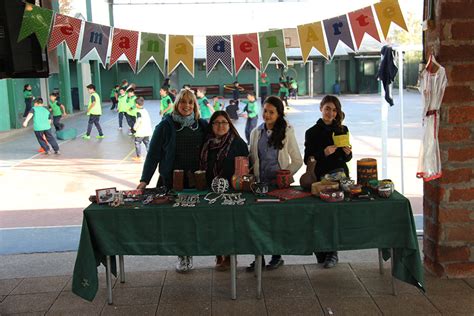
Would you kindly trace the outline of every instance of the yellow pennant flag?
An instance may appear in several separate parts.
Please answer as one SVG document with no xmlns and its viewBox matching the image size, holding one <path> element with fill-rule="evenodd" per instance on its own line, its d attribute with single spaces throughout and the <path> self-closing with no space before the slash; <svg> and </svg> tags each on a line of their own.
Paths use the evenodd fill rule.
<svg viewBox="0 0 474 316">
<path fill-rule="evenodd" d="M 174 71 L 181 62 L 183 65 L 192 76 L 194 76 L 194 58 L 193 39 L 193 35 L 169 35 L 168 48 L 168 74 Z"/>
<path fill-rule="evenodd" d="M 385 38 L 387 37 L 391 23 L 392 22 L 398 25 L 406 31 L 408 32 L 408 29 L 400 7 L 398 1 L 399 0 L 383 0 L 380 2 L 374 4 L 374 8 L 376 12 L 384 37 Z"/>
<path fill-rule="evenodd" d="M 313 22 L 315 23 L 306 24 L 297 26 L 300 45 L 302 52 L 302 56 L 305 63 L 306 63 L 312 48 L 314 47 L 316 49 L 328 60 L 327 50 L 324 38 L 322 24 L 321 22 Z"/>
</svg>

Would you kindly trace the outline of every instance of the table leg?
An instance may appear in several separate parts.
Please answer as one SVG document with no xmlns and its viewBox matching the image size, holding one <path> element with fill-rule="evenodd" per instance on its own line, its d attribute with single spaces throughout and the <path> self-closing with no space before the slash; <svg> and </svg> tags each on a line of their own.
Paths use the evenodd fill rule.
<svg viewBox="0 0 474 316">
<path fill-rule="evenodd" d="M 112 290 L 111 273 L 111 260 L 110 256 L 107 255 L 106 258 L 106 278 L 107 290 L 108 300 L 108 304 L 111 305 L 113 304 Z"/>
<path fill-rule="evenodd" d="M 261 299 L 262 289 L 262 255 L 257 255 L 255 259 L 255 268 L 257 275 L 257 299 Z"/>
<path fill-rule="evenodd" d="M 391 271 L 392 277 L 391 275 L 392 281 L 392 292 L 395 297 L 397 294 L 396 288 L 395 279 L 393 276 L 394 264 L 394 250 L 395 249 L 391 248 Z"/>
<path fill-rule="evenodd" d="M 119 255 L 119 261 L 120 277 L 120 281 L 121 283 L 125 283 L 125 278 L 124 263 L 124 259 L 123 255 Z"/>
<path fill-rule="evenodd" d="M 236 269 L 236 255 L 232 255 L 230 256 L 231 266 L 231 298 L 234 300 L 236 300 L 237 296 L 236 281 L 237 274 Z"/>
<path fill-rule="evenodd" d="M 382 249 L 378 249 L 378 255 L 379 267 L 379 271 L 380 275 L 383 275 L 384 273 L 383 264 Z"/>
</svg>

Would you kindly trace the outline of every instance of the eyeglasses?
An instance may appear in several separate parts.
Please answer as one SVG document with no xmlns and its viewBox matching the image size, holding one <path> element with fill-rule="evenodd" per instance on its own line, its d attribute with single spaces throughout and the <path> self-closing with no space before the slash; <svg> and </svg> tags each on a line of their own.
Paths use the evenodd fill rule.
<svg viewBox="0 0 474 316">
<path fill-rule="evenodd" d="M 215 121 L 211 124 L 218 126 L 216 125 L 221 125 L 225 126 L 229 124 L 229 122 L 225 121 Z"/>
</svg>

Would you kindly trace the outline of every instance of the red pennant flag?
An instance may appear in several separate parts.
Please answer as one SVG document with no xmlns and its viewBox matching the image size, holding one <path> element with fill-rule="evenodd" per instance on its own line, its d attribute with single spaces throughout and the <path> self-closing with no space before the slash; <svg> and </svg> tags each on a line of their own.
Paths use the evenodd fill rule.
<svg viewBox="0 0 474 316">
<path fill-rule="evenodd" d="M 256 69 L 260 69 L 259 54 L 258 38 L 257 33 L 253 33 L 249 34 L 232 35 L 233 41 L 234 58 L 236 74 L 237 75 L 246 61 L 250 62 Z"/>
<path fill-rule="evenodd" d="M 380 38 L 378 33 L 374 16 L 370 6 L 353 12 L 348 13 L 349 19 L 354 36 L 356 44 L 356 48 L 359 49 L 365 33 L 371 36 L 380 43 Z"/>
<path fill-rule="evenodd" d="M 60 14 L 56 14 L 50 37 L 48 45 L 48 51 L 55 49 L 58 45 L 64 41 L 69 49 L 74 59 L 77 47 L 82 24 L 82 20 Z"/>
<path fill-rule="evenodd" d="M 138 38 L 139 32 L 116 28 L 114 28 L 112 43 L 112 49 L 109 64 L 109 69 L 115 64 L 120 57 L 124 54 L 128 61 L 134 73 L 136 69 L 136 59 L 138 44 Z"/>
</svg>

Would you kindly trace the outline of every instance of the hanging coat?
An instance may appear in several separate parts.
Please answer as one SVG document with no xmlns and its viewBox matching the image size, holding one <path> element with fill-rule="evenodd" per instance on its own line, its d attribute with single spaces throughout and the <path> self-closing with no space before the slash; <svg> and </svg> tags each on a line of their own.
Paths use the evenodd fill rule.
<svg viewBox="0 0 474 316">
<path fill-rule="evenodd" d="M 386 45 L 382 47 L 381 52 L 382 58 L 377 75 L 377 79 L 381 80 L 385 93 L 385 99 L 392 107 L 394 104 L 393 99 L 390 94 L 389 85 L 393 82 L 398 71 L 398 69 L 394 62 L 394 52 L 391 47 Z"/>
</svg>

